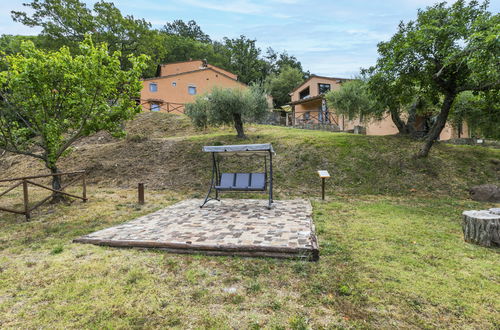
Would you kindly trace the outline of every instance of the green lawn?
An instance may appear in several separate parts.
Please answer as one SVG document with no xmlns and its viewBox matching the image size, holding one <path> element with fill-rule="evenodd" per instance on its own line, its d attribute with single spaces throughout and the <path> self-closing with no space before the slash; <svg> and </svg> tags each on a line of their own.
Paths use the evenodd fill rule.
<svg viewBox="0 0 500 330">
<path fill-rule="evenodd" d="M 317 263 L 286 260 L 175 255 L 160 251 L 110 248 L 70 243 L 73 238 L 153 211 L 194 195 L 167 191 L 147 191 L 147 205 L 135 205 L 135 191 L 115 188 L 108 189 L 91 186 L 89 190 L 90 201 L 86 204 L 75 202 L 70 205 L 47 206 L 36 212 L 31 222 L 24 222 L 23 217 L 0 213 L 0 327 L 5 328 L 139 328 L 255 328 L 294 329 L 342 327 L 347 328 L 500 328 L 500 250 L 484 248 L 464 243 L 460 223 L 462 210 L 484 208 L 493 206 L 455 198 L 418 195 L 400 196 L 331 194 L 327 202 L 313 201 L 315 222 L 319 238 L 321 258 Z M 14 191 L 5 202 L 13 204 L 19 193 Z"/>
</svg>

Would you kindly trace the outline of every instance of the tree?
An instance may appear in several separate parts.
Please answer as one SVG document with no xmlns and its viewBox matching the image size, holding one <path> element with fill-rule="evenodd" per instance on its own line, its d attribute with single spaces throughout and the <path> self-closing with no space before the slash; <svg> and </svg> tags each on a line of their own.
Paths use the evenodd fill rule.
<svg viewBox="0 0 500 330">
<path fill-rule="evenodd" d="M 469 91 L 458 95 L 454 102 L 450 116 L 451 118 L 452 125 L 458 128 L 462 128 L 461 126 L 464 121 L 468 123 L 468 128 L 472 135 L 475 136 L 500 140 L 500 95 L 497 93 L 473 93 Z"/>
<path fill-rule="evenodd" d="M 0 36 L 0 51 L 7 55 L 14 54 L 20 52 L 22 42 L 30 40 L 36 45 L 39 45 L 41 40 L 38 36 L 33 36 L 11 35 L 4 35 L 6 34 Z M 6 67 L 0 65 L 0 71 L 6 70 Z"/>
<path fill-rule="evenodd" d="M 244 132 L 243 123 L 249 121 L 254 121 L 263 118 L 268 112 L 269 108 L 266 96 L 263 89 L 258 86 L 254 85 L 246 89 L 240 89 L 236 88 L 230 89 L 226 89 L 214 87 L 209 94 L 201 95 L 196 98 L 195 102 L 187 104 L 185 113 L 189 116 L 195 125 L 199 127 L 216 126 L 227 124 L 233 124 L 237 132 L 237 138 L 246 138 Z"/>
<path fill-rule="evenodd" d="M 288 66 L 284 66 L 278 74 L 274 73 L 270 74 L 266 79 L 264 84 L 266 89 L 271 95 L 273 98 L 274 106 L 277 107 L 284 105 L 290 102 L 290 97 L 289 93 L 298 86 L 304 81 L 303 76 L 303 72 L 296 68 Z"/>
<path fill-rule="evenodd" d="M 117 52 L 110 55 L 105 44 L 95 46 L 89 36 L 80 45 L 80 55 L 73 56 L 68 48 L 64 47 L 57 51 L 46 51 L 38 49 L 30 42 L 23 43 L 19 54 L 1 56 L 0 61 L 8 70 L 0 72 L 0 148 L 11 152 L 30 156 L 41 160 L 52 173 L 58 173 L 57 162 L 79 138 L 104 130 L 116 135 L 123 134 L 122 122 L 133 117 L 140 109 L 135 100 L 138 96 L 142 86 L 139 80 L 142 71 L 145 67 L 146 57 L 143 55 L 136 57 L 130 55 L 131 69 L 125 71 L 121 69 L 120 62 L 121 53 Z M 52 186 L 56 191 L 61 188 L 60 177 L 54 175 Z M 60 195 L 54 194 L 54 201 L 60 200 Z"/>
<path fill-rule="evenodd" d="M 265 61 L 259 58 L 261 50 L 256 46 L 256 40 L 249 39 L 243 35 L 238 38 L 232 39 L 224 38 L 224 44 L 228 51 L 228 55 L 230 56 L 230 63 L 231 69 L 229 70 L 238 75 L 239 80 L 247 84 L 263 82 L 266 75 L 266 67 L 267 65 Z"/>
<path fill-rule="evenodd" d="M 434 143 L 438 138 L 446 123 L 456 96 L 465 91 L 498 91 L 500 85 L 499 62 L 500 44 L 497 39 L 500 32 L 500 14 L 493 15 L 487 11 L 488 1 L 480 5 L 477 1 L 470 1 L 467 5 L 464 0 L 459 0 L 449 7 L 443 2 L 419 11 L 416 21 L 400 24 L 397 33 L 387 42 L 381 42 L 378 46 L 379 58 L 374 70 L 393 80 L 400 90 L 407 88 L 428 99 L 436 99 L 439 109 L 436 118 L 418 154 L 419 157 L 426 157 Z"/>
<path fill-rule="evenodd" d="M 366 81 L 361 79 L 348 81 L 343 83 L 340 89 L 328 92 L 325 97 L 328 103 L 329 107 L 335 109 L 336 113 L 346 116 L 351 120 L 355 118 L 360 118 L 361 121 L 370 118 L 374 118 L 381 119 L 384 111 L 382 106 L 375 99 L 369 89 Z"/>
<path fill-rule="evenodd" d="M 289 67 L 297 69 L 303 74 L 303 79 L 307 79 L 310 74 L 308 72 L 304 72 L 300 61 L 294 56 L 290 55 L 285 51 L 281 53 L 277 53 L 272 47 L 268 47 L 266 52 L 265 59 L 268 64 L 269 68 L 269 73 L 273 73 L 277 74 L 282 71 L 285 67 Z"/>
<path fill-rule="evenodd" d="M 187 24 L 182 20 L 175 20 L 171 23 L 169 22 L 164 26 L 163 31 L 168 34 L 175 35 L 195 40 L 200 42 L 207 43 L 211 42 L 209 35 L 204 33 L 199 25 L 194 20 L 190 20 Z"/>
<path fill-rule="evenodd" d="M 48 49 L 56 50 L 63 46 L 69 47 L 71 51 L 75 52 L 79 51 L 79 43 L 84 40 L 86 34 L 90 34 L 95 43 L 107 42 L 110 51 L 120 51 L 121 55 L 120 61 L 123 69 L 130 68 L 132 64 L 128 61 L 128 56 L 132 54 L 145 54 L 149 56 L 148 68 L 144 71 L 146 76 L 153 76 L 160 59 L 166 56 L 164 44 L 164 35 L 158 31 L 151 28 L 151 24 L 143 19 L 136 19 L 131 15 L 123 16 L 118 8 L 111 2 L 100 1 L 95 3 L 92 10 L 87 8 L 86 4 L 77 0 L 32 0 L 32 3 L 23 4 L 34 12 L 30 15 L 21 11 L 12 11 L 12 18 L 16 21 L 31 27 L 37 26 L 42 28 L 41 36 L 44 41 L 43 46 Z"/>
</svg>

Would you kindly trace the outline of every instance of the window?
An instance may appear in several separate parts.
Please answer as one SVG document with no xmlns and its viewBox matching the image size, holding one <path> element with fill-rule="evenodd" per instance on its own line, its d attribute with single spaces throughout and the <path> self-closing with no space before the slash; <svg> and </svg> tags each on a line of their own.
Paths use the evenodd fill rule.
<svg viewBox="0 0 500 330">
<path fill-rule="evenodd" d="M 149 87 L 150 92 L 157 92 L 158 90 L 158 88 L 157 83 L 151 83 L 150 82 Z"/>
<path fill-rule="evenodd" d="M 308 111 L 309 112 L 305 112 L 304 115 L 304 120 L 306 120 L 306 121 L 310 120 L 310 112 Z"/>
<path fill-rule="evenodd" d="M 331 85 L 329 84 L 320 83 L 319 82 L 318 87 L 319 94 L 322 94 L 326 93 L 331 90 Z"/>
<path fill-rule="evenodd" d="M 188 86 L 188 93 L 191 95 L 195 95 L 197 94 L 196 87 L 197 86 Z"/>
<path fill-rule="evenodd" d="M 172 82 L 172 86 L 175 87 L 176 87 L 176 82 L 174 82 L 176 81 Z"/>
<path fill-rule="evenodd" d="M 160 104 L 156 103 L 151 103 L 150 108 L 151 111 L 155 112 L 159 112 L 161 108 Z"/>
<path fill-rule="evenodd" d="M 310 93 L 310 90 L 308 86 L 307 88 L 306 88 L 299 93 L 299 97 L 300 99 L 304 99 L 308 97 L 309 97 Z"/>
</svg>

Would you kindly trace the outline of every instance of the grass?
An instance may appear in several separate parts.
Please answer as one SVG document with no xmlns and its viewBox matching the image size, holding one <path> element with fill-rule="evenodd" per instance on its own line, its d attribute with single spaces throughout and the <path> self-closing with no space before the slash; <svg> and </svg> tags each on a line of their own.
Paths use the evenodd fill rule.
<svg viewBox="0 0 500 330">
<path fill-rule="evenodd" d="M 60 169 L 67 171 L 86 169 L 89 174 L 88 181 L 96 184 L 134 189 L 138 182 L 143 182 L 151 189 L 163 189 L 187 192 L 204 190 L 210 175 L 210 155 L 201 152 L 203 145 L 254 143 L 272 143 L 277 153 L 274 164 L 277 193 L 283 196 L 310 196 L 318 191 L 318 180 L 316 170 L 327 169 L 333 176 L 327 183 L 327 188 L 340 193 L 404 196 L 408 194 L 432 194 L 465 198 L 471 186 L 484 183 L 500 183 L 500 149 L 440 144 L 434 146 L 428 159 L 414 159 L 421 142 L 394 136 L 366 136 L 261 125 L 248 125 L 245 130 L 249 138 L 243 141 L 235 137 L 234 129 L 229 127 L 213 128 L 203 131 L 196 131 L 185 117 L 159 113 L 146 113 L 128 125 L 129 138 L 121 140 L 103 140 L 97 144 L 95 136 L 79 142 L 78 146 L 60 162 Z M 10 177 L 44 171 L 42 164 L 23 156 L 7 156 L 0 159 L 0 173 L 6 177 Z M 221 165 L 225 170 L 254 170 L 262 167 L 262 160 L 245 157 L 226 159 Z"/>
<path fill-rule="evenodd" d="M 209 156 L 200 153 L 203 145 L 241 143 L 229 127 L 197 131 L 183 117 L 153 113 L 142 116 L 128 125 L 129 138 L 118 141 L 101 134 L 80 142 L 61 163 L 61 170 L 88 169 L 89 203 L 46 205 L 34 212 L 32 221 L 26 223 L 23 217 L 0 212 L 0 328 L 9 328 L 160 328 L 258 329 L 361 328 L 500 328 L 500 251 L 463 243 L 459 214 L 466 209 L 485 209 L 494 205 L 468 201 L 467 189 L 472 185 L 498 182 L 500 150 L 466 146 L 435 145 L 428 160 L 412 158 L 420 143 L 402 138 L 365 136 L 255 125 L 246 127 L 247 143 L 272 143 L 277 152 L 275 159 L 276 199 L 303 197 L 312 199 L 321 255 L 319 263 L 259 258 L 237 258 L 171 254 L 156 250 L 118 249 L 71 243 L 74 238 L 147 214 L 186 198 L 202 197 L 209 179 L 210 168 Z M 0 176 L 7 177 L 34 173 L 41 169 L 40 165 L 24 157 L 8 155 L 0 159 Z M 328 169 L 333 177 L 327 181 L 328 200 L 324 202 L 314 199 L 319 193 L 318 169 Z M 263 164 L 253 159 L 235 158 L 224 163 L 225 168 L 246 170 Z M 20 188 L 0 199 L 2 206 L 22 208 Z M 136 205 L 136 182 L 146 182 L 146 205 Z M 30 186 L 30 201 L 35 202 L 43 197 L 43 192 Z M 256 194 L 233 194 L 234 197 L 266 197 Z"/>
<path fill-rule="evenodd" d="M 353 328 L 364 327 L 403 328 L 495 328 L 500 326 L 500 269 L 498 249 L 486 249 L 463 242 L 460 224 L 460 210 L 493 206 L 448 197 L 440 198 L 420 196 L 336 195 L 325 202 L 313 200 L 314 214 L 322 256 L 318 263 L 286 260 L 175 255 L 154 250 L 118 249 L 70 243 L 75 237 L 146 214 L 189 196 L 165 191 L 147 191 L 147 205 L 135 205 L 135 190 L 108 189 L 91 186 L 89 203 L 74 202 L 70 205 L 47 206 L 36 212 L 34 220 L 25 223 L 22 216 L 2 214 L 0 240 L 0 326 L 4 328 L 36 328 L 50 325 L 56 328 L 129 328 L 133 327 L 216 328 L 245 328 L 300 329 L 328 327 Z M 12 192 L 10 201 L 20 197 L 18 192 Z"/>
</svg>

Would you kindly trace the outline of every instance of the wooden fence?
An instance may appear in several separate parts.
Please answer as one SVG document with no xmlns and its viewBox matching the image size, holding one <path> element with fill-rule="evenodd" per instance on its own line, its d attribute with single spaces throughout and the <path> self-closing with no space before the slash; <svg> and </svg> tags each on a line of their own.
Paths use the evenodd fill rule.
<svg viewBox="0 0 500 330">
<path fill-rule="evenodd" d="M 52 174 L 31 176 L 15 178 L 5 179 L 0 180 L 0 183 L 9 182 L 16 182 L 4 191 L 0 193 L 0 198 L 14 189 L 22 185 L 23 193 L 23 200 L 24 210 L 16 210 L 4 207 L 0 207 L 0 211 L 25 215 L 27 221 L 31 218 L 31 212 L 45 203 L 56 193 L 74 198 L 81 199 L 84 203 L 88 200 L 86 196 L 86 175 L 85 171 L 77 171 L 73 172 L 69 172 Z M 69 176 L 72 175 L 81 175 L 82 185 L 82 197 L 65 192 L 63 190 L 77 181 L 76 179 L 62 186 L 60 190 L 56 190 L 50 187 L 45 186 L 32 180 L 41 178 L 45 178 L 57 176 Z M 31 185 L 51 191 L 52 194 L 30 207 L 29 200 L 29 185 Z"/>
<path fill-rule="evenodd" d="M 306 111 L 304 112 L 295 112 L 294 125 L 312 124 L 333 125 L 339 126 L 334 115 L 332 112 L 314 111 Z"/>
</svg>

